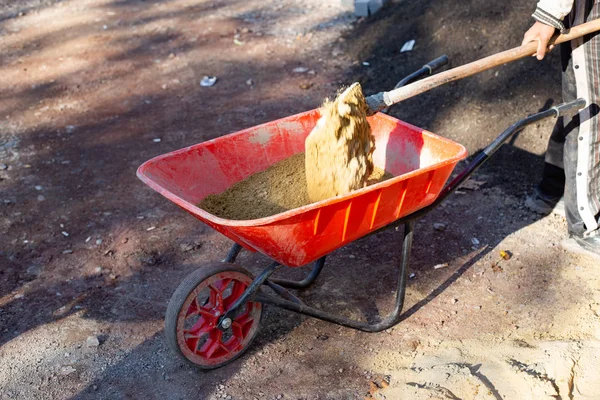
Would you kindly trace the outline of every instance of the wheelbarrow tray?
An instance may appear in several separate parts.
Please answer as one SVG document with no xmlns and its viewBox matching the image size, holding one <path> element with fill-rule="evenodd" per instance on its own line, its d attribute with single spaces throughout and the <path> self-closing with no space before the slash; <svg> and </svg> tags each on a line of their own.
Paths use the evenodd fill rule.
<svg viewBox="0 0 600 400">
<path fill-rule="evenodd" d="M 348 243 L 431 204 L 437 197 L 458 162 L 467 156 L 467 150 L 462 145 L 381 113 L 371 116 L 369 120 L 375 140 L 374 164 L 394 175 L 391 179 L 339 196 L 263 218 L 251 220 L 231 220 L 218 217 L 196 206 L 208 195 L 221 193 L 234 184 L 282 160 L 304 151 L 305 139 L 321 115 L 316 109 L 257 126 L 155 157 L 140 166 L 136 174 L 146 184 L 197 218 L 249 250 L 261 252 L 283 265 L 294 267 L 305 265 Z"/>
</svg>

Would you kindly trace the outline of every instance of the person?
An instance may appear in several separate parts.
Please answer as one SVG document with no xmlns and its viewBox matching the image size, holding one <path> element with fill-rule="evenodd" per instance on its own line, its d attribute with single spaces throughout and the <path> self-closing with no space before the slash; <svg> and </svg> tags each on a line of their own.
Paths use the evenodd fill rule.
<svg viewBox="0 0 600 400">
<path fill-rule="evenodd" d="M 546 153 L 542 179 L 532 196 L 527 199 L 526 204 L 532 210 L 543 214 L 547 214 L 564 204 L 564 214 L 567 221 L 569 238 L 561 242 L 561 246 L 567 251 L 586 254 L 600 260 L 600 231 L 599 227 L 600 207 L 600 105 L 600 35 L 592 34 L 560 45 L 560 50 L 562 69 L 562 95 L 565 102 L 581 98 L 586 99 L 586 106 L 576 115 L 558 119 L 550 137 Z M 600 0 L 540 0 L 532 16 L 536 21 L 524 35 L 523 44 L 533 41 L 538 41 L 536 56 L 541 61 L 552 46 L 548 46 L 550 40 L 557 31 L 565 32 L 571 27 L 600 17 Z"/>
</svg>

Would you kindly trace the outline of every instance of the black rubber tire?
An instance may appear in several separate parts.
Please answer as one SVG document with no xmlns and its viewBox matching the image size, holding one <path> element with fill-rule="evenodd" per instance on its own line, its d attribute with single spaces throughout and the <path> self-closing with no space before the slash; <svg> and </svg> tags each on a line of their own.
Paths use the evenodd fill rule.
<svg viewBox="0 0 600 400">
<path fill-rule="evenodd" d="M 238 352 L 234 357 L 220 364 L 208 366 L 198 364 L 186 357 L 179 346 L 177 338 L 177 324 L 180 311 L 191 292 L 204 281 L 216 274 L 229 271 L 233 271 L 241 273 L 247 276 L 252 280 L 252 275 L 245 269 L 235 264 L 223 262 L 215 262 L 203 266 L 189 274 L 180 284 L 173 294 L 168 304 L 165 316 L 165 334 L 166 340 L 170 348 L 183 360 L 194 365 L 198 368 L 207 370 L 219 368 L 232 362 L 241 356 L 248 349 L 259 332 L 260 322 L 264 314 L 261 306 L 261 313 L 258 321 L 259 325 L 243 349 Z"/>
</svg>

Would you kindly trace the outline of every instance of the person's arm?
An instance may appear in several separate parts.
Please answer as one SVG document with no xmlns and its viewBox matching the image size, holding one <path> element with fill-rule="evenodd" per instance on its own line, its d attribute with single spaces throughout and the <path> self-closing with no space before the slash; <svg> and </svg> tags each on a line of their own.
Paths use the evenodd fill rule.
<svg viewBox="0 0 600 400">
<path fill-rule="evenodd" d="M 540 0 L 535 11 L 532 16 L 537 22 L 525 33 L 522 44 L 525 44 L 532 41 L 538 41 L 538 46 L 536 56 L 538 60 L 542 60 L 547 52 L 548 43 L 557 29 L 561 32 L 566 31 L 562 20 L 572 9 L 574 0 Z M 555 46 L 550 46 L 550 50 Z"/>
</svg>

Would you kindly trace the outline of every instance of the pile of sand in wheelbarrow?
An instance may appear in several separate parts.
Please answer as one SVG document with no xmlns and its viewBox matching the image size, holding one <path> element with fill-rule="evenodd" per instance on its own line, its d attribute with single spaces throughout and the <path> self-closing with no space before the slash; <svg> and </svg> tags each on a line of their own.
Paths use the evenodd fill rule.
<svg viewBox="0 0 600 400">
<path fill-rule="evenodd" d="M 305 144 L 305 153 L 298 154 L 273 165 L 266 170 L 255 174 L 234 185 L 221 194 L 207 196 L 199 205 L 203 209 L 219 217 L 236 220 L 244 220 L 262 218 L 306 205 L 321 200 L 345 194 L 357 189 L 391 178 L 392 175 L 373 165 L 372 155 L 374 148 L 374 141 L 369 124 L 366 119 L 367 106 L 359 84 L 355 83 L 340 94 L 333 102 L 326 101 L 322 109 L 322 116 L 307 138 Z"/>
</svg>

